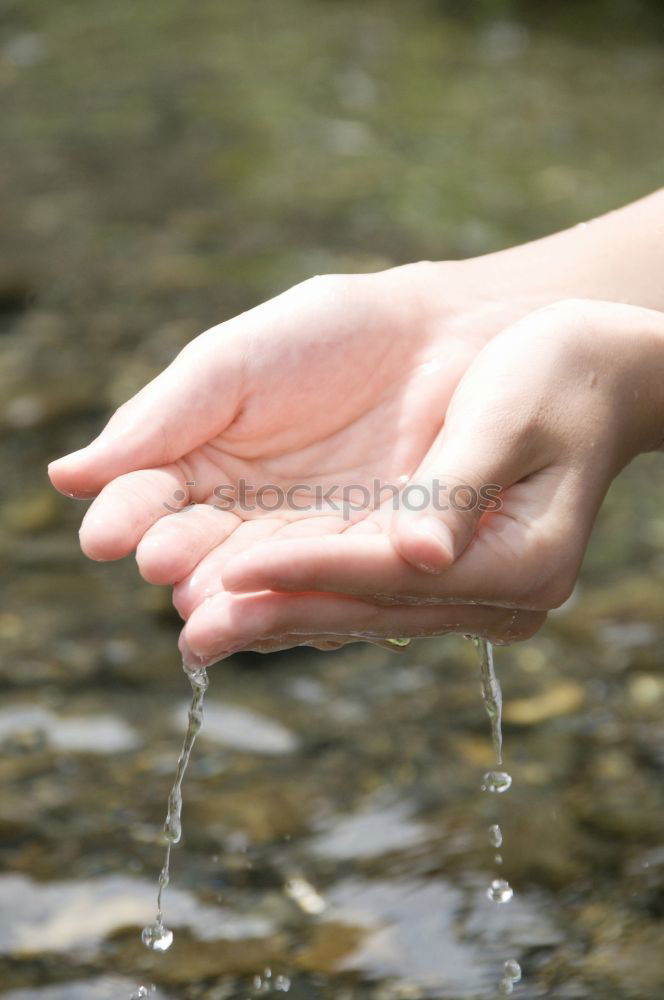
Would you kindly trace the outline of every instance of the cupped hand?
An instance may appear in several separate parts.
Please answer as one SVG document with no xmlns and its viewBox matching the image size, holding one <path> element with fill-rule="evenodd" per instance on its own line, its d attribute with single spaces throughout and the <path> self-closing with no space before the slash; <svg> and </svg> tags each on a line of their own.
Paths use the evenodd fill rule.
<svg viewBox="0 0 664 1000">
<path fill-rule="evenodd" d="M 274 299 L 195 338 L 163 373 L 117 411 L 97 439 L 85 448 L 51 464 L 49 473 L 56 488 L 74 497 L 96 497 L 84 519 L 80 533 L 83 550 L 94 559 L 117 559 L 136 549 L 139 568 L 148 582 L 178 584 L 175 601 L 186 616 L 204 598 L 218 592 L 224 562 L 264 538 L 330 537 L 353 527 L 358 532 L 380 531 L 385 524 L 370 503 L 358 510 L 354 491 L 377 484 L 403 484 L 418 466 L 442 428 L 447 404 L 463 372 L 490 336 L 529 306 L 529 296 L 521 290 L 498 297 L 486 291 L 488 267 L 480 260 L 403 266 L 375 274 L 322 276 L 306 281 Z M 243 633 L 252 633 L 249 601 L 226 595 Z M 342 641 L 337 635 L 309 631 L 299 638 L 325 646 Z M 267 615 L 273 594 L 255 599 Z M 381 642 L 382 625 L 374 638 L 366 627 L 358 633 Z M 422 621 L 422 630 L 438 628 L 438 622 Z M 360 623 L 348 621 L 348 632 L 357 633 Z"/>
<path fill-rule="evenodd" d="M 326 495 L 379 478 L 395 481 L 413 471 L 439 430 L 448 399 L 471 358 L 481 346 L 481 338 L 456 334 L 446 322 L 446 291 L 434 285 L 425 265 L 412 265 L 377 274 L 316 277 L 193 340 L 163 373 L 116 412 L 99 437 L 86 448 L 51 464 L 49 471 L 55 487 L 74 496 L 97 496 L 80 529 L 83 548 L 94 559 L 112 559 L 124 556 L 141 544 L 139 564 L 148 581 L 171 584 L 187 574 L 206 552 L 233 535 L 239 541 L 268 533 L 288 522 L 311 520 L 312 511 L 279 509 L 275 518 L 266 510 L 274 501 L 267 488 L 318 487 L 326 494 L 312 515 L 327 516 L 329 530 L 344 524 Z M 243 481 L 246 493 L 263 486 L 263 507 L 227 503 L 231 492 Z"/>
<path fill-rule="evenodd" d="M 271 648 L 315 637 L 327 642 L 348 634 L 372 639 L 467 631 L 510 640 L 533 634 L 548 609 L 560 605 L 571 593 L 598 508 L 612 479 L 637 453 L 660 446 L 664 435 L 664 315 L 653 311 L 610 303 L 573 301 L 542 309 L 515 324 L 488 342 L 461 380 L 448 408 L 446 419 L 408 483 L 424 495 L 450 501 L 450 488 L 462 484 L 447 510 L 416 511 L 402 506 L 388 523 L 382 510 L 363 523 L 336 533 L 258 541 L 218 560 L 213 552 L 176 591 L 176 599 L 188 620 L 181 643 L 191 662 L 210 662 L 238 648 Z M 500 487 L 500 509 L 492 509 L 478 501 L 485 486 Z"/>
</svg>

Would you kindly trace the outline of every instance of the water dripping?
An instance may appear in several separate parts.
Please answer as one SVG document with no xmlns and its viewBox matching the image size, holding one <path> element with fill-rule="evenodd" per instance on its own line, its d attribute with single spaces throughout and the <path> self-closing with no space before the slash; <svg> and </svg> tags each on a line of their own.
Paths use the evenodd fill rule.
<svg viewBox="0 0 664 1000">
<path fill-rule="evenodd" d="M 172 847 L 180 842 L 182 831 L 181 817 L 182 809 L 182 785 L 196 738 L 202 726 L 204 698 L 209 682 L 207 672 L 204 668 L 197 671 L 189 671 L 184 667 L 192 688 L 192 698 L 188 715 L 188 723 L 181 751 L 178 759 L 174 781 L 168 798 L 167 813 L 163 829 L 164 836 L 167 842 L 164 862 L 158 881 L 157 910 L 155 921 L 143 929 L 141 936 L 144 945 L 150 950 L 163 952 L 169 949 L 173 942 L 174 934 L 164 923 L 163 914 L 163 894 L 170 881 L 170 864 Z M 150 995 L 137 993 L 138 998 Z"/>
<path fill-rule="evenodd" d="M 482 791 L 486 791 L 493 794 L 502 794 L 509 790 L 512 784 L 512 778 L 507 772 L 501 771 L 490 771 L 485 773 L 481 787 Z"/>
<path fill-rule="evenodd" d="M 500 848 L 503 843 L 503 836 L 502 831 L 499 825 L 495 824 L 489 828 L 489 840 L 491 845 L 495 848 Z"/>
<path fill-rule="evenodd" d="M 491 794 L 500 795 L 508 791 L 512 784 L 512 776 L 503 769 L 502 711 L 502 694 L 499 682 L 495 671 L 492 646 L 486 640 L 474 639 L 479 654 L 482 695 L 485 708 L 491 724 L 492 739 L 496 760 L 496 768 L 485 773 L 482 784 L 482 790 Z M 517 960 L 509 959 L 503 965 L 502 977 L 499 983 L 499 995 L 504 996 L 513 995 L 515 984 L 521 980 L 521 970 Z M 506 879 L 494 878 L 487 889 L 486 894 L 489 900 L 497 904 L 506 904 L 513 898 L 514 890 Z M 503 845 L 504 839 L 501 827 L 496 823 L 489 826 L 488 837 L 491 847 L 498 852 Z M 502 853 L 495 853 L 494 862 L 498 865 L 503 865 Z"/>
<path fill-rule="evenodd" d="M 142 932 L 141 937 L 145 946 L 151 950 L 163 952 L 169 949 L 173 941 L 174 936 L 172 931 L 163 924 L 163 918 L 157 919 L 154 924 L 145 927 Z"/>
<path fill-rule="evenodd" d="M 512 899 L 514 893 L 512 888 L 506 880 L 502 879 L 494 879 L 487 890 L 487 897 L 493 902 L 502 904 L 508 902 Z"/>
<path fill-rule="evenodd" d="M 501 996 L 508 996 L 513 994 L 515 984 L 521 981 L 522 975 L 522 971 L 518 961 L 511 959 L 505 962 L 503 968 L 503 977 L 500 982 L 499 987 L 499 992 Z"/>
<path fill-rule="evenodd" d="M 492 644 L 486 640 L 477 638 L 475 642 L 480 657 L 480 673 L 484 705 L 491 724 L 492 739 L 496 757 L 497 766 L 501 767 L 503 763 L 502 732 L 502 693 L 495 671 Z"/>
</svg>

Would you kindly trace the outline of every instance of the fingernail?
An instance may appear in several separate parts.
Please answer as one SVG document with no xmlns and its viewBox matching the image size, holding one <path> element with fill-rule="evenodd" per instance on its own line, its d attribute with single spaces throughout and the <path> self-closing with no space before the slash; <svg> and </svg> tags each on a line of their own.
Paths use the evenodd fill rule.
<svg viewBox="0 0 664 1000">
<path fill-rule="evenodd" d="M 435 546 L 431 551 L 432 561 L 424 559 L 417 562 L 418 567 L 426 572 L 438 574 L 447 568 L 453 560 L 454 548 L 452 532 L 443 522 L 431 516 L 427 516 L 415 522 L 414 527 L 419 534 L 434 542 Z"/>
<path fill-rule="evenodd" d="M 183 664 L 187 670 L 195 670 L 200 669 L 209 665 L 211 661 L 208 657 L 201 656 L 192 652 L 190 649 L 186 651 L 181 651 Z"/>
<path fill-rule="evenodd" d="M 194 652 L 189 646 L 183 635 L 181 635 L 178 641 L 178 645 L 184 666 L 189 669 L 198 669 L 207 665 L 204 661 L 204 657 Z"/>
</svg>

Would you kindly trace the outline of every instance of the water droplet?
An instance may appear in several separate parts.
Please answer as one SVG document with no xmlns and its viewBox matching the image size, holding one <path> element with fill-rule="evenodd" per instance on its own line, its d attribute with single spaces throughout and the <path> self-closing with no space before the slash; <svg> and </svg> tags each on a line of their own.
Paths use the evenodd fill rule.
<svg viewBox="0 0 664 1000">
<path fill-rule="evenodd" d="M 522 972 L 521 968 L 518 962 L 513 959 L 509 959 L 504 964 L 504 974 L 505 978 L 510 978 L 512 981 L 517 982 L 521 980 Z"/>
<path fill-rule="evenodd" d="M 496 824 L 491 826 L 489 829 L 489 839 L 492 846 L 499 849 L 503 843 L 503 835 L 500 826 Z"/>
<path fill-rule="evenodd" d="M 290 978 L 286 976 L 280 975 L 276 977 L 274 986 L 276 991 L 287 992 L 290 990 L 291 982 Z"/>
<path fill-rule="evenodd" d="M 501 794 L 507 791 L 512 786 L 512 778 L 507 772 L 499 771 L 490 771 L 485 773 L 481 787 L 483 791 L 497 794 Z"/>
<path fill-rule="evenodd" d="M 494 856 L 494 860 L 497 865 L 502 865 L 503 863 L 503 856 L 498 853 Z"/>
<path fill-rule="evenodd" d="M 505 903 L 512 899 L 513 893 L 513 889 L 505 879 L 494 879 L 487 891 L 488 898 L 493 902 L 500 903 Z"/>
<path fill-rule="evenodd" d="M 173 844 L 179 843 L 182 833 L 181 822 L 180 818 L 175 812 L 171 812 L 167 817 L 163 830 L 165 836 L 168 841 Z"/>
<path fill-rule="evenodd" d="M 166 927 L 161 922 L 157 922 L 144 928 L 141 935 L 144 945 L 149 949 L 155 951 L 164 952 L 168 950 L 172 944 L 174 936 L 172 931 Z"/>
<path fill-rule="evenodd" d="M 520 982 L 522 976 L 522 972 L 519 964 L 515 959 L 510 959 L 504 962 L 503 973 L 503 977 L 499 985 L 499 992 L 501 996 L 509 996 L 513 994 L 514 990 L 514 984 Z"/>
<path fill-rule="evenodd" d="M 143 986 L 139 986 L 131 995 L 130 1000 L 143 1000 L 150 996 L 147 988 Z"/>
</svg>

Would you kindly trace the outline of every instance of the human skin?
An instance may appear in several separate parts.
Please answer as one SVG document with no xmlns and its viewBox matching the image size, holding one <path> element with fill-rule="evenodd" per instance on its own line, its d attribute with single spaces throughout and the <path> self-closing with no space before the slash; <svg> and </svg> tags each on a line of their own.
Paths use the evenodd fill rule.
<svg viewBox="0 0 664 1000">
<path fill-rule="evenodd" d="M 660 444 L 662 417 L 662 296 L 664 196 L 663 192 L 591 223 L 528 245 L 470 261 L 416 264 L 372 275 L 324 276 L 309 281 L 194 340 L 162 375 L 121 408 L 91 446 L 50 465 L 55 487 L 75 496 L 97 496 L 83 522 L 80 543 L 91 558 L 114 559 L 136 550 L 140 570 L 150 582 L 175 584 L 175 604 L 188 621 L 180 643 L 189 663 L 210 662 L 240 648 L 272 649 L 306 642 L 327 648 L 345 641 L 464 631 L 506 642 L 527 637 L 540 626 L 548 609 L 563 600 L 578 571 L 594 516 L 612 477 L 638 452 Z M 452 511 L 427 523 L 402 511 L 394 518 L 383 510 L 358 515 L 351 525 L 335 512 L 283 510 L 259 517 L 216 510 L 214 488 L 240 480 L 280 485 L 416 481 L 426 481 L 434 472 L 468 483 L 495 482 L 504 487 L 502 511 L 482 519 Z M 196 505 L 185 513 L 168 514 L 178 493 Z M 579 300 L 541 309 L 573 295 Z"/>
</svg>

